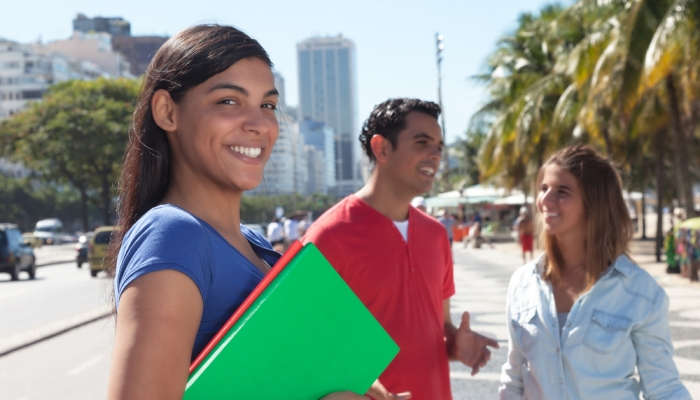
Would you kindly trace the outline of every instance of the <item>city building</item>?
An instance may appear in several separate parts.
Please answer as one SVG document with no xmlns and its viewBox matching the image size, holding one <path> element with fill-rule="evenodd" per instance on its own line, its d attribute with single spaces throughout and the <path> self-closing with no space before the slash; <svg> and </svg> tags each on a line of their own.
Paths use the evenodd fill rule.
<svg viewBox="0 0 700 400">
<path fill-rule="evenodd" d="M 39 100 L 52 82 L 51 73 L 51 64 L 46 58 L 33 52 L 28 46 L 12 41 L 0 39 L 0 120 L 8 117 L 25 108 L 28 102 Z"/>
<path fill-rule="evenodd" d="M 327 195 L 329 186 L 327 183 L 326 168 L 326 162 L 323 151 L 321 151 L 316 147 L 308 144 L 304 146 L 304 156 L 307 166 L 307 178 L 306 193 L 311 194 L 318 193 Z"/>
<path fill-rule="evenodd" d="M 278 101 L 277 106 L 278 104 L 278 109 L 283 109 L 287 106 L 286 99 L 285 79 L 281 73 L 273 68 L 272 71 L 274 80 L 274 84 L 279 93 Z M 291 115 L 295 120 L 297 119 L 295 115 Z"/>
<path fill-rule="evenodd" d="M 280 119 L 279 130 L 279 135 L 264 169 L 263 179 L 260 185 L 247 193 L 254 195 L 259 194 L 266 195 L 290 194 L 295 193 L 296 170 L 295 166 L 296 162 L 295 157 L 296 153 L 295 127 L 296 123 L 287 118 Z"/>
<path fill-rule="evenodd" d="M 336 174 L 335 170 L 336 164 L 334 146 L 334 131 L 330 126 L 323 122 L 315 121 L 309 118 L 304 118 L 299 124 L 301 134 L 304 140 L 305 145 L 314 147 L 321 158 L 318 162 L 314 161 L 314 174 L 319 174 L 320 176 L 313 184 L 316 189 L 310 190 L 311 193 L 322 193 L 327 194 L 329 190 L 336 186 Z M 308 156 L 309 162 L 313 161 Z"/>
<path fill-rule="evenodd" d="M 152 58 L 160 47 L 168 38 L 164 36 L 132 36 L 130 23 L 121 17 L 98 17 L 89 18 L 80 12 L 73 21 L 73 32 L 84 35 L 88 35 L 98 33 L 108 34 L 111 42 L 111 47 L 114 51 L 120 53 L 128 61 L 130 74 L 134 76 L 139 76 L 144 73 Z"/>
<path fill-rule="evenodd" d="M 161 45 L 167 41 L 169 37 L 159 36 L 112 36 L 111 40 L 113 49 L 124 56 L 130 65 L 130 73 L 135 76 L 140 76 L 145 72 L 151 60 Z"/>
<path fill-rule="evenodd" d="M 73 21 L 73 32 L 94 33 L 98 32 L 107 33 L 112 36 L 131 36 L 131 28 L 129 22 L 120 17 L 98 17 L 90 18 L 80 12 Z"/>
<path fill-rule="evenodd" d="M 300 119 L 308 118 L 328 124 L 333 130 L 335 135 L 334 142 L 336 184 L 333 192 L 337 195 L 344 195 L 357 189 L 362 184 L 357 173 L 361 154 L 357 134 L 356 114 L 357 110 L 357 88 L 355 49 L 354 43 L 341 35 L 327 37 L 314 37 L 304 40 L 297 44 L 298 71 L 299 77 L 299 95 L 298 114 Z"/>
<path fill-rule="evenodd" d="M 109 77 L 135 77 L 130 71 L 130 64 L 126 58 L 120 53 L 113 50 L 111 40 L 111 34 L 100 32 L 91 33 L 75 32 L 69 39 L 57 40 L 43 44 L 37 43 L 31 46 L 34 52 L 45 55 L 58 54 L 73 60 L 94 65 L 95 69 L 100 71 L 102 76 Z"/>
</svg>

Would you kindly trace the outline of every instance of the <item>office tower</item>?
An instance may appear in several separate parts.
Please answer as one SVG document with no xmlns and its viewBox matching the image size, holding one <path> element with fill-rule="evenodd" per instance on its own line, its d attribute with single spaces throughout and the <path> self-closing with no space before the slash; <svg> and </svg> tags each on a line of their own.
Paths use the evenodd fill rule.
<svg viewBox="0 0 700 400">
<path fill-rule="evenodd" d="M 272 72 L 274 80 L 275 88 L 279 91 L 278 109 L 281 109 L 282 112 L 285 112 L 286 102 L 286 97 L 285 80 L 282 74 L 278 71 L 273 68 Z"/>
<path fill-rule="evenodd" d="M 335 168 L 336 164 L 334 146 L 334 131 L 330 126 L 323 122 L 315 121 L 309 118 L 304 118 L 299 124 L 299 129 L 304 141 L 305 145 L 314 147 L 321 160 L 313 160 L 313 171 L 314 176 L 318 175 L 314 180 L 310 187 L 310 193 L 328 193 L 328 190 L 335 186 Z M 312 160 L 309 155 L 307 159 L 311 164 Z M 313 153 L 306 151 L 310 155 Z M 314 158 L 318 155 L 313 154 Z"/>
<path fill-rule="evenodd" d="M 130 64 L 130 73 L 135 76 L 139 76 L 143 74 L 156 52 L 168 38 L 164 36 L 112 36 L 112 46 L 115 51 L 121 53 Z"/>
<path fill-rule="evenodd" d="M 285 79 L 278 71 L 273 70 L 275 85 L 280 94 L 279 98 L 277 115 L 279 124 L 279 135 L 264 170 L 264 178 L 259 186 L 247 193 L 254 195 L 258 194 L 271 195 L 296 193 L 303 195 L 307 194 L 308 182 L 308 164 L 306 156 L 304 139 L 300 131 L 300 127 L 294 115 L 286 113 L 285 88 Z"/>
<path fill-rule="evenodd" d="M 356 175 L 357 163 L 360 158 L 357 125 L 355 120 L 357 105 L 355 46 L 351 40 L 339 35 L 331 37 L 312 37 L 297 44 L 299 83 L 299 117 L 325 122 L 333 129 L 335 135 L 334 139 L 336 194 L 342 195 L 356 190 L 360 184 Z"/>
</svg>

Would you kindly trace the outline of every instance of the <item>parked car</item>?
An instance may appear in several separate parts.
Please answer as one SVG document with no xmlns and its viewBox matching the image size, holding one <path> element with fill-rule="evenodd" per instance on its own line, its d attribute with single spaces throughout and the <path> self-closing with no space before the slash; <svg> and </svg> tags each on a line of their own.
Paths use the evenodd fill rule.
<svg viewBox="0 0 700 400">
<path fill-rule="evenodd" d="M 29 279 L 34 279 L 36 275 L 36 271 L 35 256 L 31 245 L 25 242 L 20 231 L 15 224 L 4 223 L 0 223 L 0 272 L 5 272 L 10 274 L 12 280 L 18 280 L 20 271 L 26 271 L 29 275 Z"/>
<path fill-rule="evenodd" d="M 54 218 L 50 218 L 37 221 L 33 235 L 36 238 L 40 240 L 42 244 L 59 244 L 63 242 L 64 235 L 62 222 L 58 219 Z"/>
<path fill-rule="evenodd" d="M 89 242 L 93 235 L 93 233 L 87 233 L 79 236 L 78 241 L 75 247 L 76 251 L 76 263 L 78 268 L 81 268 L 83 263 L 88 262 L 88 252 Z"/>
<path fill-rule="evenodd" d="M 24 232 L 26 233 L 22 233 L 23 242 L 24 242 L 28 244 L 33 248 L 37 248 L 42 246 L 42 241 L 38 238 L 36 238 L 32 232 Z"/>
<path fill-rule="evenodd" d="M 105 260 L 108 254 L 109 243 L 110 243 L 113 233 L 118 229 L 114 226 L 103 226 L 96 229 L 91 239 L 89 239 L 88 252 L 88 260 L 90 273 L 92 277 L 96 277 L 99 272 L 105 270 Z"/>
</svg>

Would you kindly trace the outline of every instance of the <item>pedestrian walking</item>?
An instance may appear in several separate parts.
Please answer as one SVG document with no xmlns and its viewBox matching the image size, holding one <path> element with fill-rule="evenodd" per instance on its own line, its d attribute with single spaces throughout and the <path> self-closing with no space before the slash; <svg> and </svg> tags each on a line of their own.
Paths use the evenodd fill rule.
<svg viewBox="0 0 700 400">
<path fill-rule="evenodd" d="M 397 399 L 399 393 L 410 392 L 413 399 L 424 400 L 431 399 L 450 400 L 451 396 L 448 359 L 458 360 L 471 367 L 474 375 L 490 359 L 489 346 L 498 347 L 497 343 L 471 330 L 468 312 L 463 314 L 458 328 L 451 323 L 449 298 L 455 293 L 452 256 L 445 229 L 439 222 L 409 204 L 415 196 L 429 191 L 438 170 L 444 144 L 437 119 L 440 109 L 436 103 L 414 99 L 390 99 L 376 106 L 363 126 L 360 141 L 373 166 L 370 178 L 359 191 L 346 197 L 316 220 L 309 229 L 303 241 L 315 243 L 343 278 L 402 349 L 368 393 L 374 400 Z"/>
<path fill-rule="evenodd" d="M 516 220 L 515 225 L 522 254 L 523 263 L 527 262 L 527 254 L 530 253 L 530 260 L 534 257 L 533 253 L 534 241 L 534 225 L 528 209 L 525 205 L 520 208 L 519 216 Z"/>
<path fill-rule="evenodd" d="M 668 296 L 655 280 L 626 254 L 633 230 L 622 194 L 620 178 L 612 163 L 589 147 L 580 145 L 562 149 L 549 158 L 540 169 L 537 178 L 537 211 L 543 227 L 541 235 L 545 250 L 543 255 L 520 268 L 512 275 L 507 294 L 508 357 L 502 369 L 500 399 L 638 399 L 643 392 L 644 398 L 685 400 L 691 397 L 681 382 L 674 362 L 668 317 Z"/>
</svg>

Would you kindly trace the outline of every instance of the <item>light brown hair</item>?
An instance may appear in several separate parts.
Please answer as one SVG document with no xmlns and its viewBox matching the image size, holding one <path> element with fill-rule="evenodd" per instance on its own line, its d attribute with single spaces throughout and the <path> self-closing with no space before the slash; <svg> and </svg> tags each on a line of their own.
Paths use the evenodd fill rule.
<svg viewBox="0 0 700 400">
<path fill-rule="evenodd" d="M 623 197 L 621 179 L 613 163 L 590 147 L 585 145 L 576 145 L 561 149 L 554 154 L 543 164 L 538 173 L 536 184 L 537 192 L 541 185 L 546 167 L 554 164 L 567 171 L 576 178 L 583 198 L 584 218 L 586 229 L 584 248 L 585 260 L 584 268 L 587 289 L 592 286 L 619 255 L 628 253 L 628 246 L 633 234 L 631 219 Z M 556 282 L 560 277 L 563 266 L 563 258 L 555 237 L 541 229 L 543 216 L 538 212 L 538 225 L 540 229 L 540 240 L 544 247 L 546 255 L 546 265 L 543 278 Z"/>
</svg>

